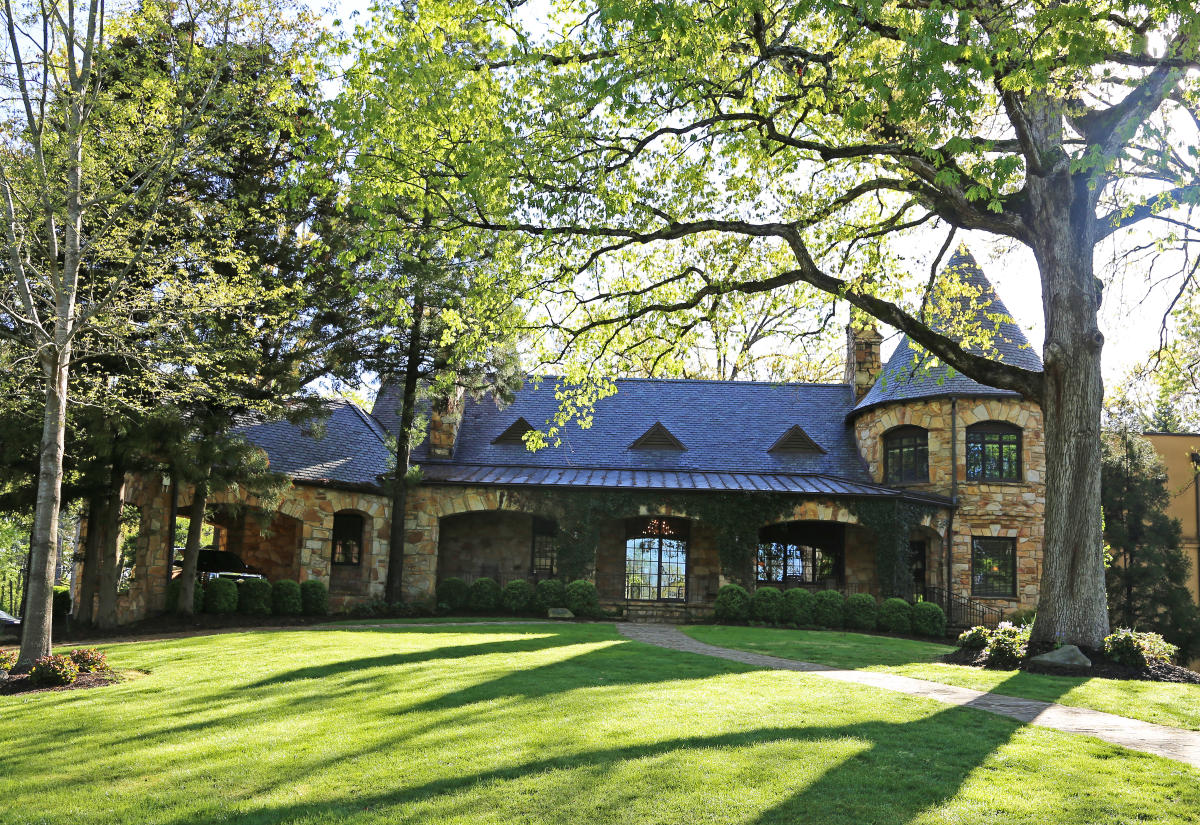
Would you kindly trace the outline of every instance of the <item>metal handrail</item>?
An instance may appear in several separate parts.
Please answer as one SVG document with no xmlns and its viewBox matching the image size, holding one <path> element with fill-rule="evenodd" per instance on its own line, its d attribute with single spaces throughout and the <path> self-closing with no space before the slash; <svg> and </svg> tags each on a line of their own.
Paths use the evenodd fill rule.
<svg viewBox="0 0 1200 825">
<path fill-rule="evenodd" d="M 978 625 L 993 628 L 1003 620 L 1004 610 L 952 593 L 944 588 L 935 586 L 923 587 L 925 600 L 938 604 L 946 614 L 948 625 L 954 627 L 969 627 Z"/>
</svg>

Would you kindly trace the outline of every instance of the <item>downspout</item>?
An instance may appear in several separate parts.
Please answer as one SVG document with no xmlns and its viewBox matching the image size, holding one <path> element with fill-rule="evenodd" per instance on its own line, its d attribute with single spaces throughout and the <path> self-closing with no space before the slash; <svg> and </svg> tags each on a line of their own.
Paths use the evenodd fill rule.
<svg viewBox="0 0 1200 825">
<path fill-rule="evenodd" d="M 947 595 L 947 609 L 952 591 L 952 552 L 954 536 L 954 517 L 958 506 L 957 453 L 957 398 L 952 396 L 950 400 L 951 446 L 951 507 L 948 517 L 945 544 L 945 555 L 944 582 Z"/>
</svg>

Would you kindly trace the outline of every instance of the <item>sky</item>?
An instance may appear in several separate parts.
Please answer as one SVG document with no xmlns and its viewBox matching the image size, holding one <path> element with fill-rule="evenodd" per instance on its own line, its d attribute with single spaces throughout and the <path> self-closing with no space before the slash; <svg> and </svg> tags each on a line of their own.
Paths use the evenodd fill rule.
<svg viewBox="0 0 1200 825">
<path fill-rule="evenodd" d="M 1131 370 L 1145 365 L 1158 343 L 1161 323 L 1172 295 L 1166 287 L 1151 288 L 1151 273 L 1130 268 L 1110 278 L 1098 253 L 1095 273 L 1107 283 L 1100 315 L 1100 327 L 1105 339 L 1103 366 L 1105 384 L 1110 387 L 1123 383 Z M 1024 330 L 1031 344 L 1041 353 L 1044 337 L 1044 322 L 1039 274 L 1033 254 L 1027 247 L 983 233 L 959 231 L 955 239 L 967 244 L 1016 322 Z M 900 254 L 911 260 L 913 271 L 925 273 L 945 238 L 944 231 L 931 231 L 905 240 L 896 246 Z M 340 20 L 351 26 L 362 21 L 368 6 L 367 0 L 308 0 L 313 8 L 322 12 L 327 21 Z M 527 19 L 532 23 L 545 13 L 547 0 L 532 0 L 525 5 Z M 899 334 L 888 335 L 883 348 L 885 359 L 899 341 Z"/>
</svg>

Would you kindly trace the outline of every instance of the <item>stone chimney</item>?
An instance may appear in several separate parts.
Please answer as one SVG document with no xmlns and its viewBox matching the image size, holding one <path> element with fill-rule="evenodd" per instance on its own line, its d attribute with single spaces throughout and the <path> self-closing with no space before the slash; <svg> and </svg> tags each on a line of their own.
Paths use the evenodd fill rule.
<svg viewBox="0 0 1200 825">
<path fill-rule="evenodd" d="M 853 386 L 856 403 L 863 398 L 875 383 L 882 369 L 881 352 L 882 337 L 876 327 L 874 321 L 854 312 L 851 321 L 847 326 L 847 347 L 844 382 Z"/>
<path fill-rule="evenodd" d="M 429 430 L 430 454 L 440 458 L 450 458 L 453 454 L 459 426 L 461 422 L 464 403 L 464 391 L 460 388 L 454 388 L 448 397 L 434 400 L 430 415 Z"/>
</svg>

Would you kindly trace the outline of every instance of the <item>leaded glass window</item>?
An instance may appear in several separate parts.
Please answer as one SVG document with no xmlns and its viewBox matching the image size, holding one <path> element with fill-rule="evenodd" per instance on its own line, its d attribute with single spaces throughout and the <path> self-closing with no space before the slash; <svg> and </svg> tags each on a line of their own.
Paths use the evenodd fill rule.
<svg viewBox="0 0 1200 825">
<path fill-rule="evenodd" d="M 1012 538 L 982 537 L 972 537 L 972 595 L 987 597 L 1012 597 L 1016 595 L 1016 540 Z"/>
<path fill-rule="evenodd" d="M 929 481 L 928 464 L 928 435 L 926 430 L 912 425 L 893 429 L 884 435 L 884 477 L 886 483 L 901 483 L 924 482 Z"/>
<path fill-rule="evenodd" d="M 1021 481 L 1021 428 L 1001 422 L 984 422 L 967 428 L 966 437 L 966 476 L 968 480 L 981 481 Z"/>
<path fill-rule="evenodd" d="M 637 600 L 683 601 L 686 597 L 687 554 L 691 523 L 685 519 L 652 517 L 627 520 L 626 536 L 625 583 L 625 599 Z"/>
</svg>

